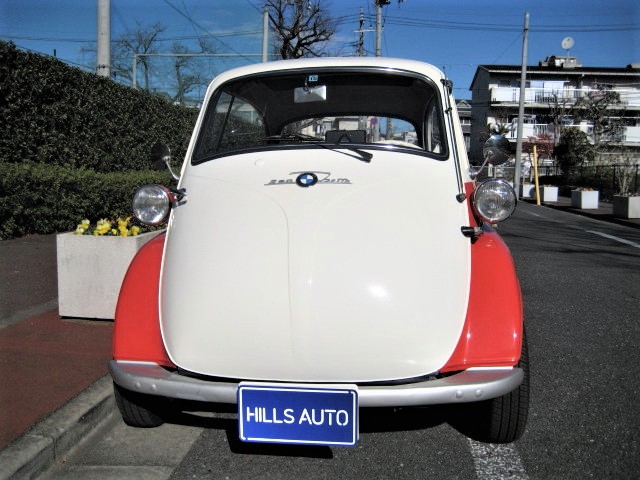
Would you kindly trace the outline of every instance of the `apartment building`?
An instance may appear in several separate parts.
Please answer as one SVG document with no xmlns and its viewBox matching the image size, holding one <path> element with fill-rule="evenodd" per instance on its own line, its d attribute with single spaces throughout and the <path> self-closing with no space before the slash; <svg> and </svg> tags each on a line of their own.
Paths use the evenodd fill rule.
<svg viewBox="0 0 640 480">
<path fill-rule="evenodd" d="M 564 127 L 579 128 L 590 136 L 594 127 L 583 121 L 578 122 L 570 116 L 571 108 L 576 101 L 590 92 L 609 90 L 618 92 L 622 103 L 613 114 L 622 119 L 625 127 L 623 133 L 614 141 L 618 144 L 637 149 L 640 157 L 640 64 L 633 64 L 623 68 L 593 67 L 583 67 L 576 57 L 566 56 L 552 56 L 534 66 L 527 66 L 525 98 L 525 113 L 523 123 L 523 139 L 545 132 L 557 138 Z M 487 135 L 488 123 L 513 126 L 512 131 L 506 134 L 515 149 L 520 93 L 521 67 L 512 65 L 479 65 L 470 87 L 472 94 L 471 107 L 470 158 L 475 162 L 480 162 L 482 155 L 482 148 Z M 558 112 L 566 113 L 558 123 Z"/>
<path fill-rule="evenodd" d="M 461 125 L 467 153 L 471 152 L 470 151 L 471 143 L 471 121 L 472 117 L 471 100 L 465 99 L 456 99 L 456 107 L 460 121 Z"/>
</svg>

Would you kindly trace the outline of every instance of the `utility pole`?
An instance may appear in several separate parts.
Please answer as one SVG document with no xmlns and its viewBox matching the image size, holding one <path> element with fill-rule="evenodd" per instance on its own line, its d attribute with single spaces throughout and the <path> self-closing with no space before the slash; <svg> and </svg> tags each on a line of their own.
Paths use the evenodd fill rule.
<svg viewBox="0 0 640 480">
<path fill-rule="evenodd" d="M 110 0 L 98 0 L 97 5 L 98 10 L 97 21 L 97 60 L 96 71 L 97 75 L 109 78 L 111 71 L 110 48 Z"/>
<path fill-rule="evenodd" d="M 263 12 L 263 27 L 262 50 L 262 62 L 268 62 L 268 43 L 269 21 L 269 17 L 268 8 L 266 4 L 265 4 Z"/>
<path fill-rule="evenodd" d="M 357 45 L 356 52 L 357 56 L 366 56 L 366 53 L 364 45 L 364 34 L 368 32 L 374 32 L 376 29 L 365 29 L 364 26 L 365 21 L 364 12 L 363 8 L 361 6 L 360 11 L 360 17 L 359 24 L 360 26 L 358 30 L 354 30 L 354 32 L 359 34 L 359 39 Z"/>
<path fill-rule="evenodd" d="M 519 196 L 520 177 L 521 169 L 522 140 L 523 132 L 524 110 L 526 83 L 526 73 L 529 24 L 529 13 L 527 12 L 524 19 L 523 43 L 521 75 L 520 84 L 519 107 L 517 131 L 517 138 L 515 159 L 514 180 L 513 186 L 517 196 Z"/>
<path fill-rule="evenodd" d="M 382 6 L 390 4 L 390 0 L 375 0 L 376 12 L 376 28 L 375 51 L 375 56 L 380 58 L 381 54 L 382 34 Z"/>
<path fill-rule="evenodd" d="M 357 55 L 360 56 L 364 56 L 364 12 L 363 7 L 360 7 L 360 21 L 359 25 L 360 25 L 358 32 L 359 32 L 359 40 L 357 50 Z"/>
<path fill-rule="evenodd" d="M 389 4 L 391 0 L 375 0 L 376 10 L 376 31 L 375 52 L 375 56 L 378 57 L 383 56 L 381 55 L 382 33 L 382 7 Z M 393 139 L 393 124 L 391 118 L 387 118 L 386 139 Z M 379 123 L 378 128 L 379 130 Z"/>
</svg>

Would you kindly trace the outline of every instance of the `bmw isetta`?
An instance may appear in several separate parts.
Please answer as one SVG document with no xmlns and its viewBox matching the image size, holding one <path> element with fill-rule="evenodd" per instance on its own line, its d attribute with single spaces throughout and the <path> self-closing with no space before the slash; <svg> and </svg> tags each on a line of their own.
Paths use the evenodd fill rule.
<svg viewBox="0 0 640 480">
<path fill-rule="evenodd" d="M 143 185 L 133 199 L 137 219 L 152 226 L 167 221 L 167 229 L 143 247 L 132 262 L 124 280 L 117 305 L 111 370 L 118 407 L 127 425 L 157 427 L 182 400 L 231 405 L 238 413 L 238 434 L 242 441 L 353 446 L 358 440 L 358 415 L 360 408 L 421 406 L 449 404 L 477 427 L 478 437 L 489 442 L 511 442 L 523 435 L 528 411 L 528 365 L 520 289 L 510 252 L 492 226 L 512 215 L 517 199 L 509 184 L 496 178 L 476 183 L 477 169 L 469 164 L 450 83 L 437 68 L 420 62 L 385 58 L 326 58 L 270 62 L 226 71 L 211 82 L 175 186 Z M 487 141 L 484 161 L 495 165 L 505 161 L 504 138 L 495 136 Z M 169 163 L 168 148 L 158 152 Z"/>
</svg>

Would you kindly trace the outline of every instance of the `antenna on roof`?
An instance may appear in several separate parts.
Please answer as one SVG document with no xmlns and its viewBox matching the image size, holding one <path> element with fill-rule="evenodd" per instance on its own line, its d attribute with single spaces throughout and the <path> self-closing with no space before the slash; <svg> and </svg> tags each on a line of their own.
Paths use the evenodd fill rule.
<svg viewBox="0 0 640 480">
<path fill-rule="evenodd" d="M 569 56 L 570 50 L 574 45 L 574 41 L 572 37 L 566 37 L 562 40 L 561 44 L 562 48 L 566 50 L 567 56 Z"/>
</svg>

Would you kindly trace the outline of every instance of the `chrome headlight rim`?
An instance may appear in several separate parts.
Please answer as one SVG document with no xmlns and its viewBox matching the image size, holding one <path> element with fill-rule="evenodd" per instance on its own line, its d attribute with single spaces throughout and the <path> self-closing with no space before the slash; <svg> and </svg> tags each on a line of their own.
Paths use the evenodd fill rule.
<svg viewBox="0 0 640 480">
<path fill-rule="evenodd" d="M 140 187 L 134 195 L 132 203 L 133 212 L 136 219 L 145 225 L 152 226 L 158 226 L 166 220 L 171 209 L 174 197 L 172 192 L 166 187 L 156 184 L 147 184 Z"/>
<path fill-rule="evenodd" d="M 499 223 L 507 219 L 514 213 L 518 200 L 514 190 L 510 184 L 502 179 L 488 179 L 479 184 L 476 188 L 473 194 L 472 203 L 474 211 L 480 218 L 484 222 L 491 224 Z"/>
</svg>

